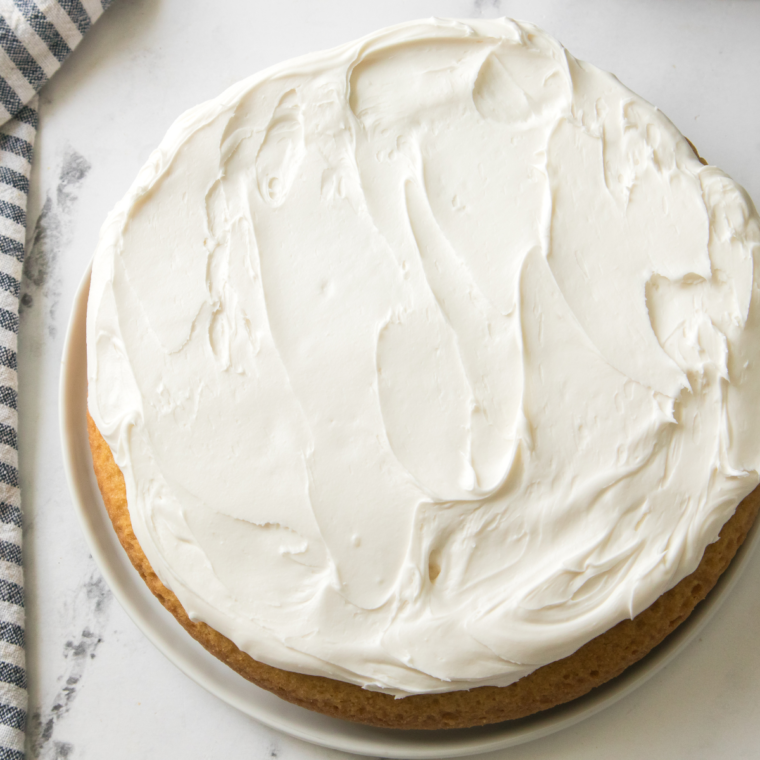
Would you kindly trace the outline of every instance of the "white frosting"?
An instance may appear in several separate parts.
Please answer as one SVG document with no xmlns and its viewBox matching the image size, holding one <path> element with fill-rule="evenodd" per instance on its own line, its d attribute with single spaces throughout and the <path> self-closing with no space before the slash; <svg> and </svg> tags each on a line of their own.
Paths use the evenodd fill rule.
<svg viewBox="0 0 760 760">
<path fill-rule="evenodd" d="M 153 568 L 194 620 L 204 620 L 258 660 L 294 671 L 324 675 L 401 695 L 509 684 L 639 612 L 694 569 L 740 500 L 758 484 L 760 445 L 755 419 L 760 402 L 760 306 L 756 260 L 760 254 L 760 221 L 745 192 L 716 168 L 702 166 L 674 125 L 612 76 L 577 60 L 537 27 L 509 21 L 429 21 L 391 28 L 335 50 L 291 61 L 250 78 L 180 117 L 104 225 L 94 263 L 87 324 L 89 409 L 124 475 L 133 529 Z"/>
</svg>

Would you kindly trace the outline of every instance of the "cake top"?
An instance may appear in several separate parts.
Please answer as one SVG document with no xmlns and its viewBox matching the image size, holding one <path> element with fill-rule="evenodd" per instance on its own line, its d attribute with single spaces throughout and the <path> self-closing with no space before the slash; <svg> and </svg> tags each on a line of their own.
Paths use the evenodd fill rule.
<svg viewBox="0 0 760 760">
<path fill-rule="evenodd" d="M 341 48 L 291 61 L 250 78 L 179 118 L 105 223 L 94 261 L 87 323 L 89 410 L 123 471 L 134 532 L 157 575 L 178 597 L 192 619 L 205 621 L 256 659 L 289 670 L 327 676 L 402 695 L 511 683 L 542 665 L 563 657 L 626 617 L 635 615 L 696 568 L 706 546 L 758 481 L 760 442 L 752 416 L 760 404 L 760 306 L 754 260 L 760 253 L 760 219 L 743 190 L 716 168 L 704 166 L 667 118 L 611 76 L 575 58 L 533 25 L 508 21 L 428 20 L 384 30 Z"/>
</svg>

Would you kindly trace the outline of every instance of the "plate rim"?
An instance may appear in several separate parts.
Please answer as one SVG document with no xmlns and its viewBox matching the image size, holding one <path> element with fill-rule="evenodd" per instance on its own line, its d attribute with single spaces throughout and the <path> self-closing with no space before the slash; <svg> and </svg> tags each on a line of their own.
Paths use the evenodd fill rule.
<svg viewBox="0 0 760 760">
<path fill-rule="evenodd" d="M 756 521 L 740 550 L 713 589 L 689 617 L 647 656 L 615 678 L 579 699 L 525 719 L 472 729 L 414 731 L 374 728 L 318 714 L 284 701 L 250 683 L 215 658 L 183 630 L 151 594 L 119 546 L 95 482 L 85 425 L 86 394 L 86 353 L 85 338 L 86 308 L 93 262 L 88 263 L 72 302 L 63 346 L 58 393 L 60 438 L 66 479 L 75 510 L 92 556 L 120 605 L 145 637 L 177 668 L 202 688 L 265 726 L 314 745 L 345 752 L 412 760 L 434 760 L 475 755 L 516 746 L 542 738 L 583 721 L 619 701 L 661 671 L 703 631 L 738 581 L 760 539 L 760 520 Z"/>
</svg>

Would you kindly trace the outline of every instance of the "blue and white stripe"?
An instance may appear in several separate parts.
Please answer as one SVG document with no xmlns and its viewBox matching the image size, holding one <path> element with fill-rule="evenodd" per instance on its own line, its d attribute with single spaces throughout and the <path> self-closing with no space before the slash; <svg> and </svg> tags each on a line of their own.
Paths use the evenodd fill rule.
<svg viewBox="0 0 760 760">
<path fill-rule="evenodd" d="M 18 391 L 17 360 L 18 310 L 27 223 L 26 212 L 32 156 L 38 121 L 38 91 L 56 71 L 112 0 L 0 0 L 0 760 L 23 760 L 27 706 L 25 651 L 24 587 L 22 557 L 22 520 L 18 462 Z"/>
<path fill-rule="evenodd" d="M 16 117 L 7 121 L 0 128 L 0 760 L 20 760 L 23 756 L 27 701 L 24 644 L 24 594 L 22 556 L 22 526 L 18 468 L 17 360 L 18 305 L 26 229 L 26 210 L 32 153 L 37 123 L 37 97 L 18 110 Z"/>
</svg>

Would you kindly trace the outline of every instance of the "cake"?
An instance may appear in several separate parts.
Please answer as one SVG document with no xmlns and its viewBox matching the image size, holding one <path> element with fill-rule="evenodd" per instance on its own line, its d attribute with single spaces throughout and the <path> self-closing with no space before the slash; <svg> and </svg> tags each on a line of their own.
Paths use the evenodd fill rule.
<svg viewBox="0 0 760 760">
<path fill-rule="evenodd" d="M 95 256 L 87 315 L 89 433 L 97 481 L 120 541 L 150 589 L 198 642 L 240 674 L 292 702 L 338 717 L 394 728 L 463 727 L 522 717 L 582 695 L 640 659 L 675 628 L 715 584 L 753 523 L 758 507 L 759 299 L 754 259 L 760 252 L 760 219 L 745 192 L 717 168 L 705 165 L 670 121 L 610 75 L 573 58 L 560 44 L 531 24 L 502 21 L 428 20 L 387 29 L 340 48 L 284 63 L 242 82 L 179 118 L 104 224 Z"/>
</svg>

